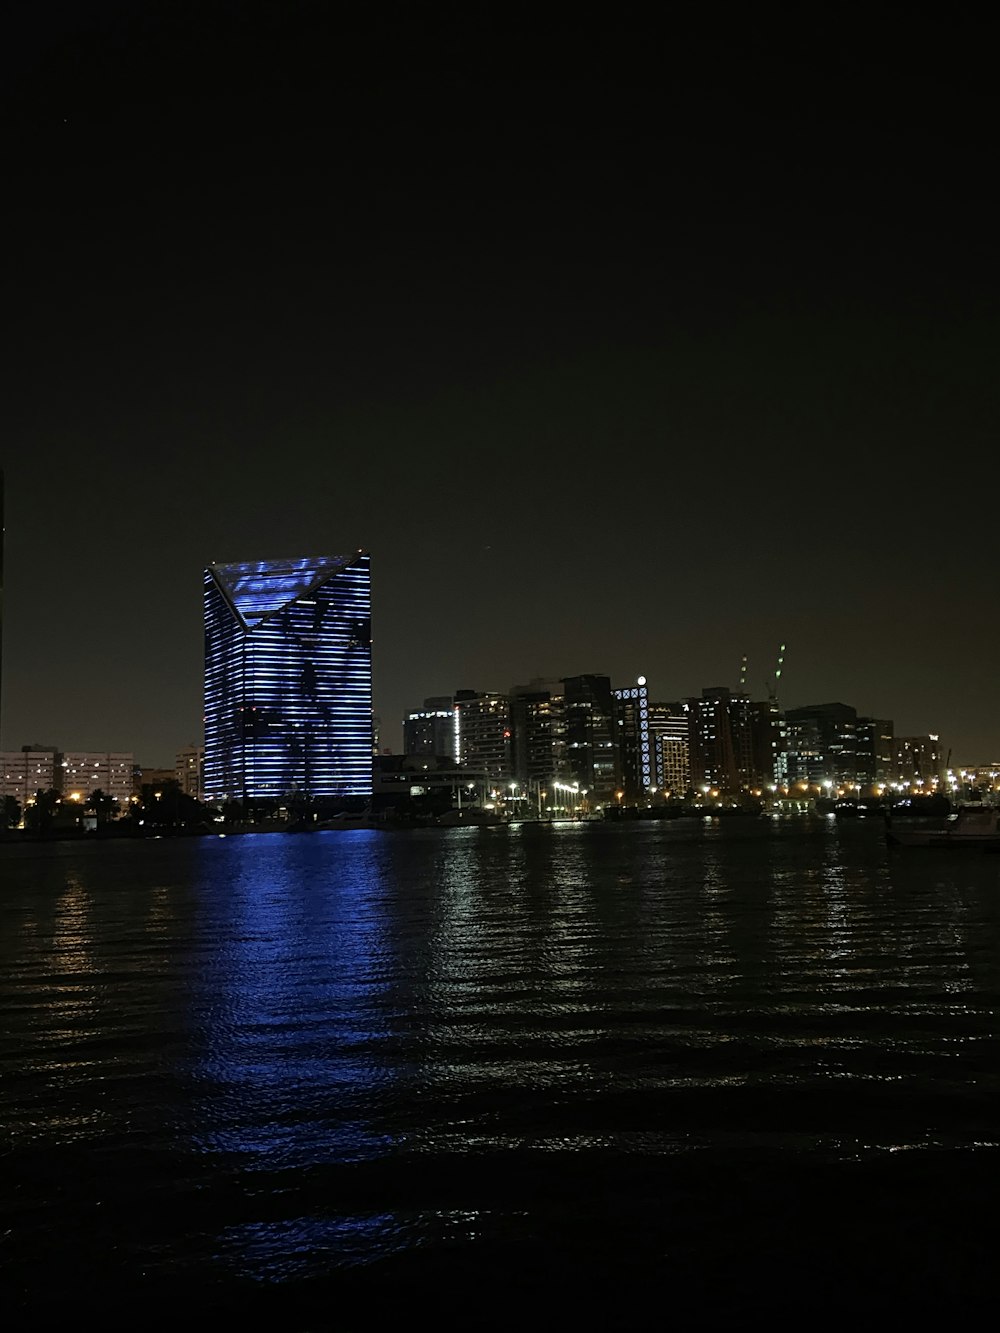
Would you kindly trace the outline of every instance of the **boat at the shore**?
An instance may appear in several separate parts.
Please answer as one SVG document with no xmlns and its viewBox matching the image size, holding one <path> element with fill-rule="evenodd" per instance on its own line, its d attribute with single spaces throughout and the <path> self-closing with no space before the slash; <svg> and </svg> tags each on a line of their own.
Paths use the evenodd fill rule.
<svg viewBox="0 0 1000 1333">
<path fill-rule="evenodd" d="M 886 836 L 890 844 L 905 847 L 922 847 L 940 849 L 977 848 L 983 850 L 1000 850 L 1000 811 L 991 807 L 960 807 L 955 813 L 949 816 L 943 827 L 900 828 L 887 820 Z"/>
</svg>

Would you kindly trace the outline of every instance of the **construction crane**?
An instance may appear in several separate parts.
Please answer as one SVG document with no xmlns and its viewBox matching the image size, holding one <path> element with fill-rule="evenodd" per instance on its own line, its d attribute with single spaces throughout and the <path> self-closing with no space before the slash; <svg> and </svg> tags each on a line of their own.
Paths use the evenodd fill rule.
<svg viewBox="0 0 1000 1333">
<path fill-rule="evenodd" d="M 776 704 L 777 700 L 778 683 L 782 673 L 786 645 L 782 643 L 779 647 L 776 670 L 773 678 L 765 683 L 769 701 Z"/>
</svg>

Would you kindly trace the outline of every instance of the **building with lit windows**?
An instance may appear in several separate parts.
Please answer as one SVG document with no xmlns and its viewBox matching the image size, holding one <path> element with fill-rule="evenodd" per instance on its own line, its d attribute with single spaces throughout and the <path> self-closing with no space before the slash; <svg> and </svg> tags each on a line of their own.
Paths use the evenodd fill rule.
<svg viewBox="0 0 1000 1333">
<path fill-rule="evenodd" d="M 944 765 L 939 734 L 895 737 L 895 782 L 909 786 L 931 786 L 943 777 Z"/>
<path fill-rule="evenodd" d="M 768 787 L 775 788 L 787 782 L 787 743 L 785 718 L 775 697 L 765 701 L 755 702 L 750 705 L 752 769 L 751 776 L 751 786 L 762 790 Z"/>
<path fill-rule="evenodd" d="M 718 686 L 703 689 L 700 697 L 689 698 L 685 705 L 688 721 L 690 778 L 693 788 L 715 790 L 735 795 L 752 787 L 754 781 L 753 736 L 753 707 L 748 695 Z"/>
<path fill-rule="evenodd" d="M 64 752 L 59 757 L 57 768 L 57 787 L 64 799 L 85 802 L 97 789 L 118 803 L 122 811 L 127 807 L 133 794 L 134 772 L 134 757 L 132 753 L 118 752 Z"/>
<path fill-rule="evenodd" d="M 609 676 L 588 673 L 563 678 L 565 760 L 568 773 L 581 790 L 587 792 L 590 805 L 602 805 L 614 801 L 618 780 L 618 757 L 613 693 Z"/>
<path fill-rule="evenodd" d="M 490 691 L 458 690 L 455 695 L 452 718 L 453 726 L 453 757 L 456 763 L 483 773 L 492 782 L 508 782 L 511 776 L 511 748 L 510 699 L 508 695 Z"/>
<path fill-rule="evenodd" d="M 619 764 L 624 804 L 631 805 L 645 803 L 656 786 L 655 765 L 649 725 L 648 689 L 645 676 L 638 676 L 635 686 L 614 690 L 616 720 L 618 736 Z"/>
<path fill-rule="evenodd" d="M 372 706 L 370 555 L 362 550 L 348 555 L 210 565 L 204 575 L 205 683 L 204 795 L 208 801 L 329 797 L 371 796 L 372 787 L 373 712 Z"/>
<path fill-rule="evenodd" d="M 857 714 L 855 708 L 835 702 L 790 709 L 785 712 L 787 769 L 787 784 L 827 785 L 838 788 L 854 784 L 857 780 Z"/>
<path fill-rule="evenodd" d="M 513 778 L 523 785 L 546 784 L 567 778 L 569 774 L 566 764 L 565 703 L 563 681 L 537 678 L 525 685 L 513 687 L 510 692 L 511 738 L 511 766 Z"/>
<path fill-rule="evenodd" d="M 688 725 L 687 715 L 682 704 L 678 702 L 664 703 L 649 703 L 649 727 L 652 743 L 656 787 L 675 796 L 683 796 L 690 785 Z"/>
<path fill-rule="evenodd" d="M 20 750 L 0 752 L 0 798 L 10 796 L 17 800 L 22 807 L 40 791 L 58 790 L 57 754 L 55 750 L 36 747 L 24 747 Z"/>
<path fill-rule="evenodd" d="M 184 747 L 177 752 L 175 759 L 175 779 L 180 789 L 184 794 L 201 801 L 203 797 L 204 748 L 193 744 Z"/>
<path fill-rule="evenodd" d="M 404 756 L 416 756 L 448 757 L 454 760 L 454 727 L 453 700 L 451 696 L 435 696 L 425 699 L 423 708 L 408 713 L 403 724 Z"/>
<path fill-rule="evenodd" d="M 861 787 L 889 783 L 895 779 L 896 769 L 895 763 L 896 755 L 893 721 L 888 719 L 863 718 L 859 717 L 856 723 L 855 735 L 856 745 L 856 782 Z"/>
</svg>

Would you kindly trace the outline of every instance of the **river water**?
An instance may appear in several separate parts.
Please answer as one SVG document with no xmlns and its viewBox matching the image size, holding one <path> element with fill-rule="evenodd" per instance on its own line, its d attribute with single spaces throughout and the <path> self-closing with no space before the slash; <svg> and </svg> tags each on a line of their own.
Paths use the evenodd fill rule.
<svg viewBox="0 0 1000 1333">
<path fill-rule="evenodd" d="M 194 1311 L 279 1328 L 365 1328 L 421 1315 L 449 1328 L 547 1321 L 639 1328 L 675 1319 L 686 1327 L 768 1316 L 795 1320 L 949 1312 L 991 1291 L 1000 1149 L 997 1011 L 1000 1000 L 1000 856 L 887 849 L 878 825 L 736 819 L 725 821 L 318 834 L 0 847 L 0 1181 L 0 1267 L 7 1326 L 42 1326 L 90 1311 L 111 1327 L 175 1323 Z"/>
</svg>

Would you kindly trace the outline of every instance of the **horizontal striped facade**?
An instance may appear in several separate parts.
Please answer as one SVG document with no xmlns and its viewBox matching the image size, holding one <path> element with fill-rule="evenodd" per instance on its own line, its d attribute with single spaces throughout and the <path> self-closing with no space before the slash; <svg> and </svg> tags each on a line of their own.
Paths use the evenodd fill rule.
<svg viewBox="0 0 1000 1333">
<path fill-rule="evenodd" d="M 370 795 L 372 787 L 372 714 L 370 556 L 359 552 L 351 557 L 209 566 L 204 582 L 205 666 L 205 798 L 210 801 Z"/>
</svg>

